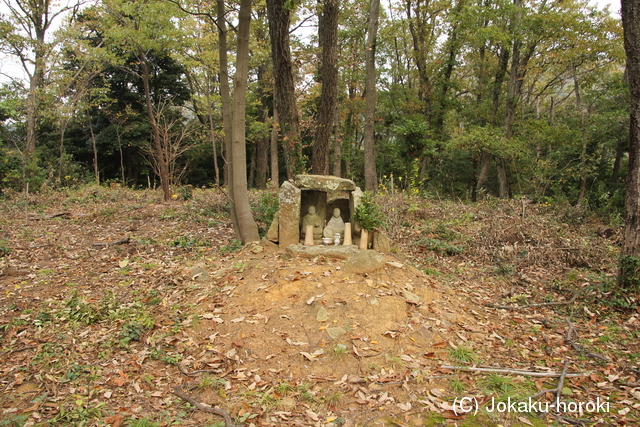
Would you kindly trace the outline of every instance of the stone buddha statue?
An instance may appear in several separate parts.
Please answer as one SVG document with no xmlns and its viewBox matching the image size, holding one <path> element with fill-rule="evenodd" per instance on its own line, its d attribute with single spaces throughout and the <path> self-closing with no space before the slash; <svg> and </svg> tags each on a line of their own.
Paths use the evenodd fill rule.
<svg viewBox="0 0 640 427">
<path fill-rule="evenodd" d="M 335 208 L 332 216 L 325 228 L 323 233 L 324 237 L 331 238 L 333 239 L 335 234 L 339 232 L 342 236 L 345 229 L 345 225 L 343 220 L 341 217 L 341 212 L 339 208 Z"/>
<path fill-rule="evenodd" d="M 311 205 L 308 209 L 308 213 L 303 217 L 302 224 L 302 233 L 306 233 L 307 225 L 313 225 L 313 236 L 314 240 L 318 240 L 322 238 L 323 228 L 323 221 L 320 216 L 316 212 L 315 206 Z"/>
</svg>

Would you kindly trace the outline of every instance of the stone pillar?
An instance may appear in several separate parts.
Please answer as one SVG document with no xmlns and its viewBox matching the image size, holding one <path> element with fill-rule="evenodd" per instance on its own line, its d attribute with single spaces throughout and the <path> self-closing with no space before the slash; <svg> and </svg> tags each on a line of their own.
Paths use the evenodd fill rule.
<svg viewBox="0 0 640 427">
<path fill-rule="evenodd" d="M 363 195 L 362 190 L 358 187 L 356 187 L 355 190 L 350 193 L 349 199 L 350 217 L 351 215 L 350 221 L 352 224 L 352 233 L 359 234 L 361 229 L 360 224 L 354 220 L 355 211 L 357 207 L 361 202 Z"/>
<path fill-rule="evenodd" d="M 286 180 L 280 187 L 279 198 L 279 245 L 282 247 L 299 244 L 300 238 L 300 220 L 301 198 L 301 190 Z"/>
</svg>

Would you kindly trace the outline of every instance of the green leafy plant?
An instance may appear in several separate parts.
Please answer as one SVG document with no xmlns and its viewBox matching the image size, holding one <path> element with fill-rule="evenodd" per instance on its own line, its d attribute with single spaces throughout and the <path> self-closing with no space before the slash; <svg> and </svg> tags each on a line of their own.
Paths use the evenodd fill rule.
<svg viewBox="0 0 640 427">
<path fill-rule="evenodd" d="M 10 427 L 14 427 L 23 426 L 30 417 L 32 415 L 29 413 L 25 414 L 21 414 L 9 416 L 7 419 L 0 421 L 0 426 L 2 427 L 6 426 Z"/>
<path fill-rule="evenodd" d="M 184 249 L 191 249 L 197 247 L 205 246 L 209 246 L 210 242 L 203 240 L 197 238 L 189 234 L 187 234 L 176 239 L 169 243 L 169 246 Z"/>
<path fill-rule="evenodd" d="M 478 355 L 474 351 L 467 347 L 461 346 L 449 349 L 449 357 L 452 359 L 461 363 L 475 363 L 478 359 Z"/>
<path fill-rule="evenodd" d="M 328 406 L 334 406 L 338 405 L 344 396 L 343 393 L 339 392 L 340 391 L 335 391 L 324 396 L 324 403 Z"/>
<path fill-rule="evenodd" d="M 293 386 L 290 383 L 286 382 L 282 382 L 276 386 L 275 390 L 278 394 L 282 396 L 286 396 L 288 394 L 293 390 Z"/>
<path fill-rule="evenodd" d="M 10 254 L 11 250 L 9 243 L 9 241 L 5 239 L 0 239 L 0 257 L 2 257 L 6 256 Z"/>
<path fill-rule="evenodd" d="M 193 190 L 192 186 L 186 185 L 188 186 L 183 186 L 178 189 L 177 195 L 179 199 L 184 201 L 189 200 L 192 198 L 192 190 Z"/>
<path fill-rule="evenodd" d="M 146 418 L 142 418 L 140 419 L 133 419 L 127 420 L 125 425 L 129 427 L 158 427 L 161 425 Z"/>
<path fill-rule="evenodd" d="M 481 385 L 487 390 L 492 392 L 503 393 L 509 394 L 515 392 L 515 387 L 510 378 L 495 374 L 488 375 L 488 377 L 481 381 Z"/>
<path fill-rule="evenodd" d="M 466 385 L 458 378 L 452 378 L 449 382 L 452 392 L 457 395 L 461 395 L 466 389 Z"/>
<path fill-rule="evenodd" d="M 439 239 L 431 238 L 424 238 L 416 240 L 416 241 L 411 245 L 424 248 L 441 254 L 445 254 L 450 256 L 462 254 L 466 249 L 464 245 L 454 243 L 445 241 Z"/>
<path fill-rule="evenodd" d="M 118 335 L 119 336 L 118 345 L 120 347 L 126 348 L 131 341 L 139 341 L 141 337 L 145 330 L 144 326 L 139 323 L 135 321 L 131 321 L 123 324 Z"/>
<path fill-rule="evenodd" d="M 342 344 L 338 344 L 333 348 L 332 352 L 334 357 L 338 358 L 342 358 L 343 357 L 348 353 L 346 345 Z"/>
<path fill-rule="evenodd" d="M 640 259 L 635 256 L 622 255 L 620 259 L 620 273 L 619 282 L 624 289 L 631 289 L 640 290 Z"/>
<path fill-rule="evenodd" d="M 80 399 L 79 399 L 74 402 L 74 406 L 68 410 L 64 405 L 60 405 L 60 411 L 52 421 L 53 421 L 55 425 L 74 425 L 78 426 L 82 425 L 86 425 L 92 420 L 99 419 L 104 416 L 104 412 L 102 408 L 106 405 L 103 401 L 95 404 L 89 404 Z"/>
<path fill-rule="evenodd" d="M 358 222 L 363 229 L 370 231 L 384 227 L 384 218 L 379 206 L 374 202 L 372 193 L 365 192 L 361 200 L 361 203 L 356 207 L 353 219 Z"/>
<path fill-rule="evenodd" d="M 255 220 L 259 222 L 264 223 L 268 227 L 272 222 L 279 207 L 279 199 L 277 194 L 269 192 L 264 192 L 259 194 L 257 206 L 254 207 L 255 215 Z"/>
<path fill-rule="evenodd" d="M 77 290 L 66 302 L 64 311 L 66 315 L 67 319 L 83 323 L 89 325 L 100 321 L 104 316 L 104 312 L 98 308 L 88 303 L 79 297 Z"/>
<path fill-rule="evenodd" d="M 242 248 L 242 243 L 240 240 L 234 239 L 229 243 L 225 245 L 222 246 L 219 251 L 221 256 L 222 255 L 226 255 L 231 253 L 236 252 Z"/>
</svg>

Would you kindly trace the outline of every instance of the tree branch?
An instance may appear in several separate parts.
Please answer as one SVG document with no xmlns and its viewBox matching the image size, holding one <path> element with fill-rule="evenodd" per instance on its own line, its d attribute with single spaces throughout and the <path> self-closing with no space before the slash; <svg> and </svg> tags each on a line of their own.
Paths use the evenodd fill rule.
<svg viewBox="0 0 640 427">
<path fill-rule="evenodd" d="M 200 403 L 196 401 L 185 393 L 180 386 L 173 386 L 173 393 L 184 400 L 192 405 L 196 408 L 204 412 L 211 413 L 218 415 L 224 418 L 225 424 L 226 427 L 241 427 L 234 424 L 231 418 L 227 412 L 221 409 Z"/>
<path fill-rule="evenodd" d="M 585 349 L 572 340 L 571 337 L 573 333 L 577 333 L 573 325 L 570 320 L 566 317 L 566 321 L 569 327 L 565 339 L 574 349 L 580 353 L 588 356 L 594 358 L 607 362 L 610 360 L 605 357 L 600 355 L 589 351 Z"/>
<path fill-rule="evenodd" d="M 562 389 L 563 389 L 564 381 L 566 377 L 569 365 L 569 361 L 565 359 L 564 367 L 557 384 L 556 388 L 552 389 L 543 390 L 530 397 L 534 399 L 547 393 L 556 393 L 556 401 L 560 400 Z"/>
<path fill-rule="evenodd" d="M 485 372 L 498 373 L 539 377 L 559 377 L 563 375 L 563 373 L 551 372 L 541 372 L 527 371 L 515 369 L 495 368 L 486 368 L 474 367 L 458 366 L 442 365 L 441 369 L 459 370 L 468 371 Z M 574 377 L 583 377 L 587 375 L 584 373 L 564 373 L 565 378 Z"/>
</svg>

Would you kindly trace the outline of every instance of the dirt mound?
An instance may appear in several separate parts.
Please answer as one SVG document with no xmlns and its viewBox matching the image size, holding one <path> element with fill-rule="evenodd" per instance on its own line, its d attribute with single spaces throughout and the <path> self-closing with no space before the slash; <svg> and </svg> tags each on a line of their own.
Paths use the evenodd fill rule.
<svg viewBox="0 0 640 427">
<path fill-rule="evenodd" d="M 230 264 L 234 267 L 209 272 L 212 280 L 199 282 L 200 293 L 193 296 L 200 306 L 199 321 L 184 332 L 196 342 L 208 342 L 207 348 L 186 361 L 184 369 L 194 371 L 217 367 L 224 362 L 228 371 L 226 387 L 230 388 L 234 382 L 242 382 L 251 390 L 270 387 L 275 379 L 295 388 L 306 382 L 334 382 L 339 395 L 349 395 L 345 402 L 332 402 L 333 411 L 351 413 L 348 419 L 354 420 L 362 405 L 386 403 L 409 406 L 405 389 L 378 390 L 385 384 L 397 384 L 420 379 L 428 366 L 439 367 L 435 361 L 450 341 L 473 341 L 473 325 L 482 320 L 478 312 L 456 296 L 452 289 L 438 284 L 421 272 L 388 256 L 385 268 L 366 276 L 345 273 L 343 267 L 345 261 L 321 257 L 311 260 L 292 258 L 274 248 L 251 247 L 243 250 Z M 199 295 L 206 289 L 223 289 L 212 299 Z M 320 399 L 329 402 L 336 389 Z M 369 388 L 361 387 L 366 382 Z M 321 394 L 328 390 L 317 390 Z"/>
</svg>

